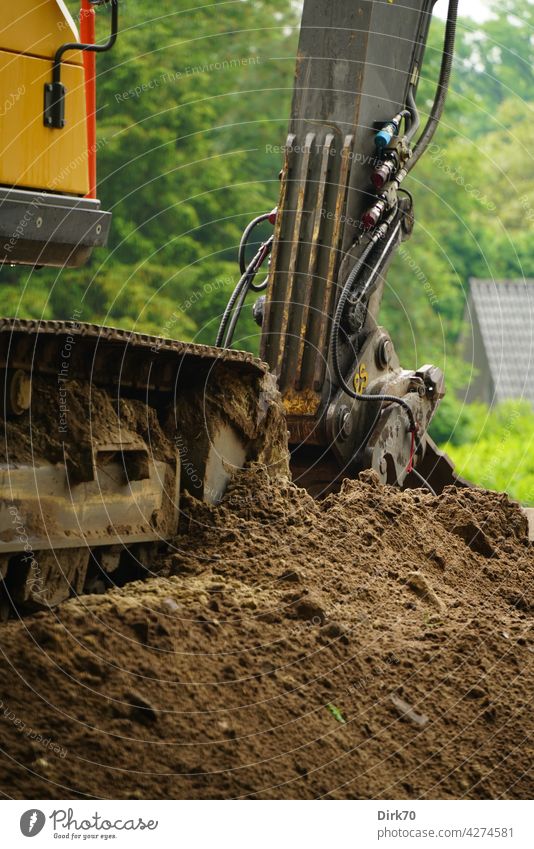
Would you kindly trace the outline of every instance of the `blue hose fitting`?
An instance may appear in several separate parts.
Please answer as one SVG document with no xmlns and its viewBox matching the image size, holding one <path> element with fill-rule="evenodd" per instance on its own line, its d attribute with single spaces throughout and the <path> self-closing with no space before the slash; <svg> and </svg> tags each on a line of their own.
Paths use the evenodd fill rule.
<svg viewBox="0 0 534 849">
<path fill-rule="evenodd" d="M 381 150 L 389 145 L 393 137 L 398 134 L 399 129 L 402 118 L 399 114 L 395 118 L 385 124 L 375 137 L 375 145 L 377 149 Z"/>
</svg>

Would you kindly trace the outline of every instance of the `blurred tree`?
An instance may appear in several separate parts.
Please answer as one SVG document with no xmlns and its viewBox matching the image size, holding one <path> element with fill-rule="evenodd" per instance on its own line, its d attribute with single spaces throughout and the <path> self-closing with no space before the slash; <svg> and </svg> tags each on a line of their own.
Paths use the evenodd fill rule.
<svg viewBox="0 0 534 849">
<path fill-rule="evenodd" d="M 445 444 L 444 448 L 457 466 L 459 474 L 486 488 L 506 491 L 514 498 L 525 504 L 534 505 L 534 419 L 530 405 L 523 401 L 510 401 L 490 411 L 483 405 L 473 405 L 469 411 L 470 421 L 465 434 L 467 440 L 464 445 Z"/>
</svg>

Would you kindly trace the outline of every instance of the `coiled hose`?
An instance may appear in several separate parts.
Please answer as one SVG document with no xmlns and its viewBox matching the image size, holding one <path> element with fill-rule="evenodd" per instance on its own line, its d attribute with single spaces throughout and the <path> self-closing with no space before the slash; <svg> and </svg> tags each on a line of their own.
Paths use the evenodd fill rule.
<svg viewBox="0 0 534 849">
<path fill-rule="evenodd" d="M 240 271 L 242 275 L 246 272 L 246 260 L 245 253 L 249 238 L 254 229 L 260 224 L 269 220 L 274 213 L 270 212 L 259 215 L 250 222 L 245 229 L 242 235 L 238 251 L 238 260 Z"/>
</svg>

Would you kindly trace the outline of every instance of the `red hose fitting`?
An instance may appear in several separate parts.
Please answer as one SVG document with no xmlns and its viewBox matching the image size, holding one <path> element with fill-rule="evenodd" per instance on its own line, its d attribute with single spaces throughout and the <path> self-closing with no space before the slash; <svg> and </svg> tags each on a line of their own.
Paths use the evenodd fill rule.
<svg viewBox="0 0 534 849">
<path fill-rule="evenodd" d="M 386 203 L 384 200 L 380 199 L 362 215 L 361 221 L 363 226 L 366 230 L 371 229 L 378 224 L 386 208 Z"/>
<path fill-rule="evenodd" d="M 379 165 L 373 172 L 371 176 L 371 180 L 375 188 L 378 190 L 382 189 L 386 183 L 390 180 L 394 171 L 394 164 L 390 161 L 386 161 Z"/>
</svg>

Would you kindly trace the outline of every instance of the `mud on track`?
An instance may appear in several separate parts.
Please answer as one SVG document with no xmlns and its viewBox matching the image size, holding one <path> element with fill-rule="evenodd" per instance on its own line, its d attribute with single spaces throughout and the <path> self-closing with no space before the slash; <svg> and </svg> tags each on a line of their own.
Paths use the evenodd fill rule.
<svg viewBox="0 0 534 849">
<path fill-rule="evenodd" d="M 208 508 L 186 496 L 182 532 L 162 564 L 164 575 L 105 594 L 70 600 L 52 612 L 9 623 L 2 628 L 0 666 L 0 788 L 7 797 L 252 798 L 527 798 L 534 794 L 531 767 L 533 641 L 531 636 L 534 560 L 523 514 L 503 496 L 479 491 L 447 491 L 441 498 L 380 487 L 371 474 L 345 484 L 340 494 L 318 503 L 288 482 L 274 482 L 258 467 L 240 475 L 219 508 Z"/>
</svg>

